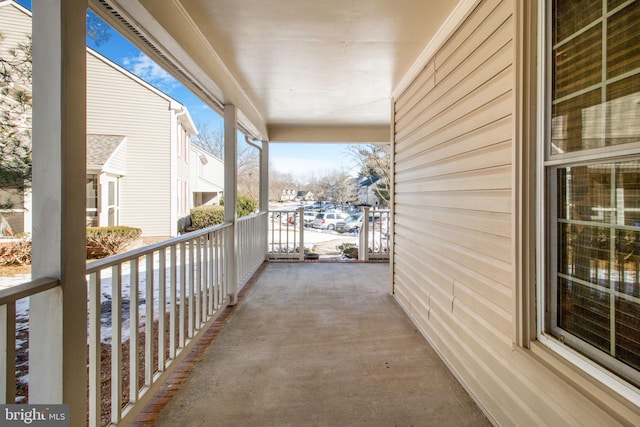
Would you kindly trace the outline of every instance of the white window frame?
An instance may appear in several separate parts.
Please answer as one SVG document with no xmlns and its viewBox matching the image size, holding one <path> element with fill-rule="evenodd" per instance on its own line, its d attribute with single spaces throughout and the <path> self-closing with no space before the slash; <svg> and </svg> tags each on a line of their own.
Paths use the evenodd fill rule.
<svg viewBox="0 0 640 427">
<path fill-rule="evenodd" d="M 537 173 L 536 182 L 536 224 L 538 224 L 536 235 L 536 271 L 537 281 L 536 326 L 537 340 L 562 358 L 574 365 L 594 379 L 640 407 L 640 389 L 608 369 L 593 359 L 582 354 L 559 339 L 546 332 L 551 327 L 547 323 L 547 309 L 556 310 L 547 305 L 547 294 L 553 286 L 549 281 L 557 267 L 557 254 L 555 228 L 556 197 L 558 189 L 554 180 L 548 179 L 553 171 L 557 171 L 557 167 L 574 166 L 608 158 L 613 162 L 636 160 L 640 157 L 640 142 L 605 148 L 572 153 L 551 155 L 549 147 L 547 143 L 551 136 L 551 72 L 550 62 L 551 49 L 547 46 L 551 38 L 552 8 L 550 2 L 538 1 L 537 96 L 537 109 L 536 126 L 539 131 L 537 135 L 536 164 Z M 624 366 L 634 372 L 634 377 L 640 376 L 640 371 Z"/>
</svg>

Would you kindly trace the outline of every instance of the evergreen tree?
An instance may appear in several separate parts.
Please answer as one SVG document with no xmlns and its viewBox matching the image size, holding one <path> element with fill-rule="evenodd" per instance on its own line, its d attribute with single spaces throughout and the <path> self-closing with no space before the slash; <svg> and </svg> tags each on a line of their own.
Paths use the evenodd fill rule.
<svg viewBox="0 0 640 427">
<path fill-rule="evenodd" d="M 31 93 L 32 79 L 32 42 L 30 36 L 27 41 L 10 50 L 6 57 L 0 57 L 0 189 L 4 190 L 3 199 L 0 200 L 0 208 L 5 209 L 12 208 L 21 195 L 31 186 L 32 166 L 31 133 L 32 99 Z"/>
</svg>

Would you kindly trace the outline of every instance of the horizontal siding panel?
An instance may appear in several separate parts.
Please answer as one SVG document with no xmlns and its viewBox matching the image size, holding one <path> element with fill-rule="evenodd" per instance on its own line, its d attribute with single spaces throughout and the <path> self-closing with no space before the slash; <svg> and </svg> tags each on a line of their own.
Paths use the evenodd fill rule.
<svg viewBox="0 0 640 427">
<path fill-rule="evenodd" d="M 471 230 L 489 233 L 506 238 L 511 238 L 511 213 L 501 213 L 473 210 L 456 210 L 432 207 L 413 206 L 409 204 L 404 204 L 403 214 L 414 217 L 429 223 L 436 223 L 459 227 L 464 230 Z"/>
<path fill-rule="evenodd" d="M 512 130 L 511 116 L 507 116 L 482 126 L 445 143 L 434 145 L 430 145 L 421 151 L 411 150 L 415 153 L 411 156 L 403 156 L 404 160 L 396 166 L 396 171 L 402 171 L 420 166 L 422 167 L 429 162 L 434 162 L 473 151 L 484 147 L 489 143 L 507 141 L 512 137 L 513 129 Z"/>
<path fill-rule="evenodd" d="M 439 269 L 448 273 L 457 281 L 472 289 L 478 294 L 492 301 L 502 309 L 508 312 L 512 311 L 512 293 L 508 283 L 508 279 L 510 272 L 510 267 L 495 259 L 471 253 L 462 248 L 432 241 L 422 235 L 419 240 L 413 241 L 407 239 L 404 243 L 405 247 L 396 249 L 397 257 L 405 256 L 410 259 L 414 256 L 410 254 L 424 254 L 422 258 Z M 412 235 L 412 228 L 397 225 L 398 230 L 397 235 L 401 239 Z M 405 268 L 404 261 L 398 260 L 397 269 Z M 424 280 L 421 280 L 419 285 L 424 287 Z"/>
<path fill-rule="evenodd" d="M 436 54 L 436 73 L 445 75 L 457 67 L 474 53 L 478 46 L 485 42 L 494 31 L 501 26 L 503 22 L 511 17 L 512 13 L 512 5 L 509 1 L 493 0 L 489 0 L 473 11 L 462 26 L 448 39 Z M 440 77 L 437 78 L 439 83 Z"/>
<path fill-rule="evenodd" d="M 442 243 L 447 242 L 452 245 L 458 246 L 498 260 L 508 264 L 510 260 L 511 247 L 511 243 L 510 239 L 502 237 L 496 234 L 485 232 L 471 230 L 455 225 L 444 225 L 428 221 L 421 217 L 416 217 L 402 216 L 397 219 L 397 224 L 411 226 L 413 222 L 419 222 L 424 235 L 431 239 L 435 239 Z"/>
<path fill-rule="evenodd" d="M 458 303 L 458 309 L 462 309 L 461 304 L 466 304 L 463 309 L 469 312 L 465 315 L 483 323 L 485 329 L 483 332 L 489 339 L 493 340 L 495 345 L 502 343 L 511 344 L 510 334 L 511 330 L 510 321 L 512 320 L 510 312 L 502 309 L 492 301 L 464 286 L 461 282 L 457 282 L 416 256 L 409 256 L 410 263 L 403 263 L 403 267 L 397 269 L 398 281 L 412 286 L 406 286 L 406 292 L 411 295 L 413 300 L 419 300 L 421 305 L 428 308 L 434 305 L 453 311 Z M 413 277 L 423 277 L 427 280 L 424 286 L 414 286 Z"/>
<path fill-rule="evenodd" d="M 451 261 L 451 265 L 448 271 L 453 277 L 463 282 L 457 270 L 464 270 L 465 274 L 471 271 L 488 279 L 506 295 L 511 296 L 511 288 L 510 284 L 512 272 L 511 265 L 483 251 L 477 252 L 457 241 L 450 241 L 438 239 L 436 235 L 428 233 L 420 233 L 418 243 L 413 241 L 414 251 L 424 245 L 424 251 L 429 251 L 430 257 L 437 253 L 439 257 L 445 257 Z M 416 235 L 416 223 L 399 219 L 396 224 L 397 232 L 399 239 L 408 235 Z M 406 244 L 411 245 L 411 241 L 407 240 Z"/>
<path fill-rule="evenodd" d="M 397 141 L 396 161 L 400 163 L 416 153 L 456 139 L 473 132 L 491 123 L 511 116 L 513 101 L 511 91 L 491 100 L 467 115 L 459 115 L 455 117 L 455 121 L 445 127 L 427 123 L 420 127 L 417 132 L 413 133 L 405 140 Z"/>
<path fill-rule="evenodd" d="M 490 213 L 495 212 L 511 214 L 512 204 L 512 195 L 510 189 L 501 191 L 464 191 L 447 193 L 446 198 L 441 194 L 437 193 L 409 194 L 401 193 L 397 192 L 395 199 L 396 205 L 409 204 L 413 207 L 418 206 L 455 209 L 484 211 Z M 404 209 L 396 209 L 396 216 L 405 214 Z"/>
<path fill-rule="evenodd" d="M 505 33 L 504 40 L 488 45 L 477 54 L 485 61 L 467 69 L 460 70 L 454 75 L 449 76 L 428 92 L 421 93 L 422 99 L 413 110 L 413 114 L 406 114 L 396 120 L 397 126 L 405 132 L 412 133 L 411 123 L 420 123 L 428 121 L 438 112 L 446 110 L 477 89 L 511 66 L 513 48 L 511 39 L 507 38 Z M 399 140 L 404 137 L 404 132 L 398 135 Z"/>
<path fill-rule="evenodd" d="M 415 192 L 440 192 L 440 197 L 448 198 L 451 192 L 459 191 L 486 190 L 500 190 L 509 188 L 510 180 L 511 166 L 507 165 L 484 170 L 478 170 L 455 174 L 448 176 L 441 176 L 423 181 L 417 180 L 419 173 L 414 171 L 408 173 L 396 174 L 398 181 L 396 185 L 396 193 Z"/>
<path fill-rule="evenodd" d="M 434 61 L 430 61 L 425 67 L 415 80 L 410 85 L 405 92 L 408 96 L 401 96 L 395 104 L 396 117 L 400 121 L 406 113 L 413 110 L 415 106 L 420 100 L 424 93 L 428 93 L 435 85 L 435 70 Z"/>
<path fill-rule="evenodd" d="M 8 57 L 11 50 L 18 47 L 18 44 L 25 43 L 28 37 L 32 32 L 31 21 L 31 17 L 12 6 L 0 6 L 0 14 L 2 21 L 2 27 L 0 30 L 0 54 L 4 57 Z"/>
<path fill-rule="evenodd" d="M 420 180 L 458 174 L 473 171 L 496 168 L 506 165 L 510 165 L 512 156 L 511 140 L 507 140 L 493 145 L 486 145 L 471 152 L 467 152 L 443 159 L 436 162 L 425 163 L 419 167 L 414 167 L 410 169 L 400 168 L 397 172 L 398 181 L 409 175 L 411 180 Z"/>
</svg>

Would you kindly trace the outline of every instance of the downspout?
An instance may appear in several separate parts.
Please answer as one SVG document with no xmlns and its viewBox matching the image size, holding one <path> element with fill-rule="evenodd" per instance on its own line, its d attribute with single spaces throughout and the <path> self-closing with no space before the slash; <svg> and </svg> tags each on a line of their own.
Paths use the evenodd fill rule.
<svg viewBox="0 0 640 427">
<path fill-rule="evenodd" d="M 259 186 L 260 184 L 259 197 L 259 212 L 267 214 L 269 207 L 268 173 L 269 151 L 269 146 L 267 141 L 261 141 L 261 145 L 259 145 L 253 140 L 251 140 L 245 133 L 245 142 L 251 146 L 257 148 L 260 152 L 260 167 L 259 171 L 260 177 Z M 266 259 L 268 255 L 268 243 L 267 230 L 268 226 L 266 222 L 263 225 L 263 230 L 264 234 L 262 238 L 263 251 Z"/>
</svg>

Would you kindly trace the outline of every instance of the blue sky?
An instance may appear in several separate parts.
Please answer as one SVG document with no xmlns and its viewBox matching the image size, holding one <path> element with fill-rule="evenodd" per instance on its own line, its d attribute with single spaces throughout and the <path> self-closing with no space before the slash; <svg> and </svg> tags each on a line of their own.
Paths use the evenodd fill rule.
<svg viewBox="0 0 640 427">
<path fill-rule="evenodd" d="M 91 38 L 87 40 L 88 46 L 94 49 L 106 57 L 140 77 L 187 107 L 196 125 L 208 122 L 208 128 L 215 129 L 222 125 L 222 119 L 219 115 L 162 69 L 117 32 L 113 30 L 108 41 L 97 46 Z M 356 174 L 354 158 L 348 153 L 347 145 L 341 144 L 320 144 L 272 143 L 270 147 L 270 165 L 275 170 L 292 174 L 302 179 L 310 177 L 311 175 L 322 176 L 332 171 L 341 170 L 350 171 L 352 175 Z M 17 2 L 30 9 L 32 0 L 17 0 Z"/>
</svg>

